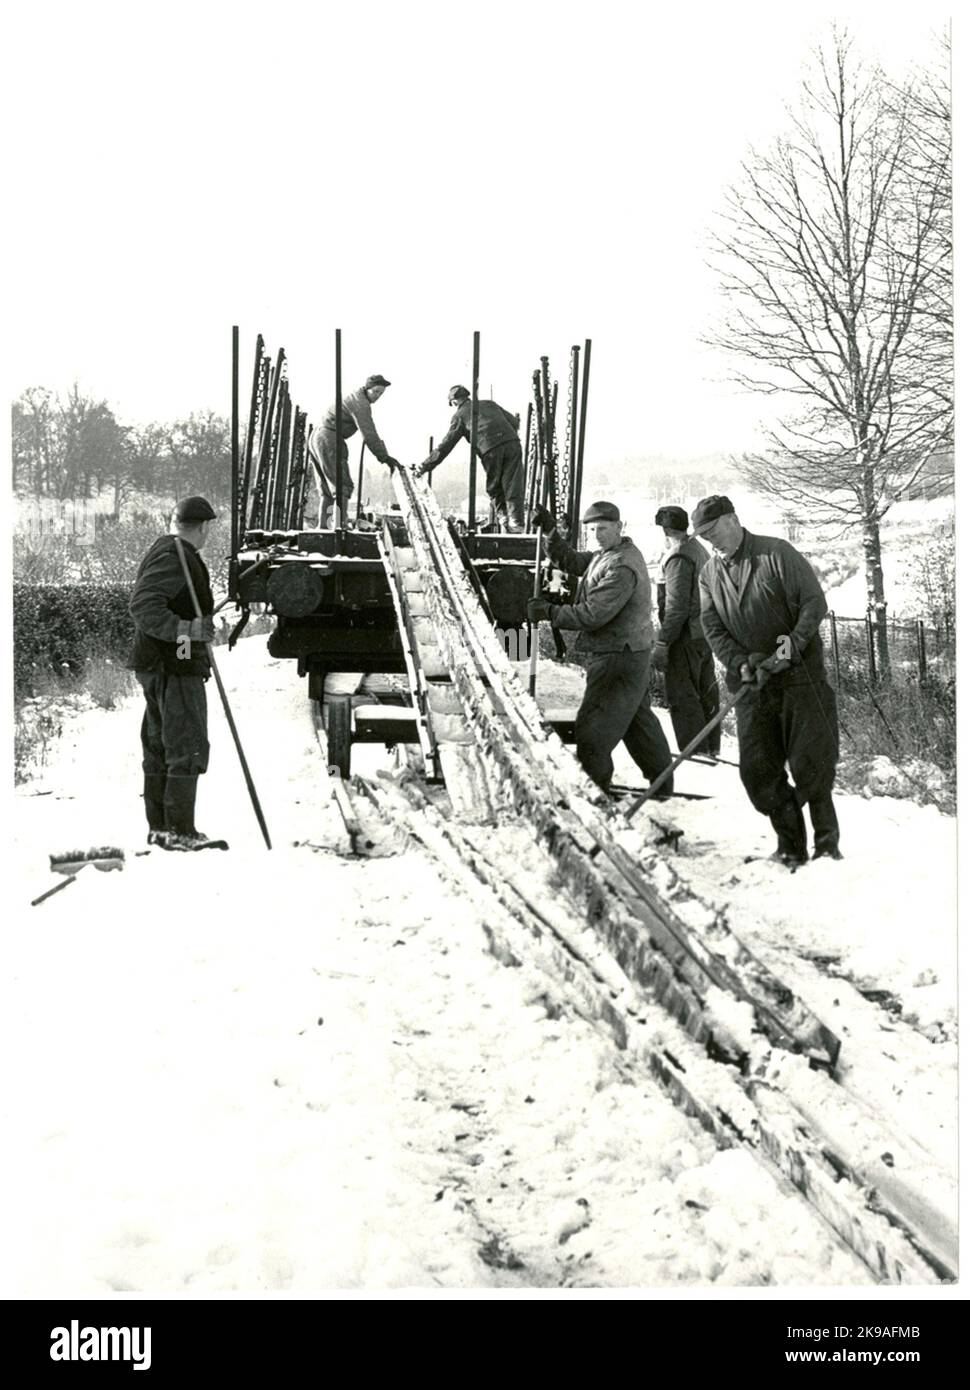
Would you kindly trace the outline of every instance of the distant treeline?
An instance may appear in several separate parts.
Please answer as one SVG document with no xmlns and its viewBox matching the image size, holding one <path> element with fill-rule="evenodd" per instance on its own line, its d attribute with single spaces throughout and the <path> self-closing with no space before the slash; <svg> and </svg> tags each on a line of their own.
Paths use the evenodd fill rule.
<svg viewBox="0 0 970 1390">
<path fill-rule="evenodd" d="M 190 490 L 221 499 L 228 496 L 230 481 L 230 422 L 211 411 L 195 412 L 175 422 L 132 425 L 120 421 L 106 401 L 87 396 L 76 385 L 63 397 L 44 387 L 29 388 L 15 401 L 12 410 L 13 483 L 15 492 L 42 497 L 84 499 L 113 491 L 115 515 L 132 493 L 177 497 Z"/>
</svg>

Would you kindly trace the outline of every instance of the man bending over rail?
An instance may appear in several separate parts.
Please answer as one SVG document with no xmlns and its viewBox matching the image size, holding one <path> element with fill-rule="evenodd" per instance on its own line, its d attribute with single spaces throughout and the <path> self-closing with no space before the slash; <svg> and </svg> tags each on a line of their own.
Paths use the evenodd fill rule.
<svg viewBox="0 0 970 1390">
<path fill-rule="evenodd" d="M 482 462 L 486 476 L 486 490 L 495 510 L 496 523 L 501 530 L 520 533 L 523 529 L 525 479 L 521 445 L 518 437 L 519 419 L 492 400 L 478 400 L 477 408 L 475 449 Z M 446 458 L 461 438 L 470 439 L 472 403 L 467 387 L 456 385 L 449 390 L 448 402 L 455 412 L 447 432 L 441 442 L 415 470 L 417 476 L 429 473 Z"/>
<path fill-rule="evenodd" d="M 398 466 L 398 461 L 390 456 L 375 427 L 371 408 L 391 383 L 379 373 L 368 377 L 362 387 L 344 397 L 341 406 L 341 425 L 339 445 L 336 435 L 336 405 L 332 406 L 319 426 L 312 431 L 309 446 L 309 457 L 315 472 L 320 492 L 319 527 L 328 529 L 344 524 L 344 517 L 336 517 L 337 467 L 341 470 L 342 503 L 345 514 L 354 488 L 348 462 L 347 440 L 359 430 L 370 452 L 382 463 L 391 468 Z"/>
</svg>

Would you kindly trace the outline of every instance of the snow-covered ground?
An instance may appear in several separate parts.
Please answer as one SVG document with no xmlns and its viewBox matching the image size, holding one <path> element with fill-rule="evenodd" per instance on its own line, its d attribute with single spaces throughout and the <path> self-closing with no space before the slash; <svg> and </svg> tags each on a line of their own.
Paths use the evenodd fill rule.
<svg viewBox="0 0 970 1390">
<path fill-rule="evenodd" d="M 400 1288 L 639 1288 L 710 1285 L 866 1285 L 871 1278 L 806 1205 L 745 1151 L 718 1151 L 708 1134 L 628 1069 L 608 1033 L 550 1005 L 547 980 L 527 963 L 508 969 L 489 954 L 485 925 L 495 905 L 457 893 L 418 845 L 362 862 L 342 857 L 343 827 L 325 797 L 321 764 L 294 664 L 272 662 L 258 637 L 218 655 L 276 848 L 263 847 L 213 688 L 210 694 L 211 770 L 200 786 L 199 824 L 230 841 L 232 852 L 179 856 L 142 849 L 137 697 L 116 712 L 91 711 L 72 720 L 45 779 L 17 789 L 2 1018 L 8 1070 L 3 1109 L 8 1140 L 3 1291 L 7 1296 Z M 845 1037 L 846 1084 L 881 1108 L 892 1103 L 900 1127 L 951 1167 L 955 1120 L 954 824 L 934 810 L 882 799 L 839 798 L 847 859 L 810 865 L 796 875 L 743 856 L 770 849 L 765 822 L 748 807 L 733 767 L 688 768 L 679 786 L 717 793 L 710 802 L 673 802 L 657 814 L 684 827 L 683 852 L 657 851 L 702 894 L 727 905 L 735 928 L 794 977 L 809 1003 Z M 74 884 L 34 909 L 27 904 L 51 882 L 46 856 L 53 850 L 115 842 L 128 851 L 121 874 L 84 869 Z M 889 992 L 921 1031 L 857 992 L 850 980 Z M 561 701 L 570 677 L 544 665 L 539 689 Z M 384 757 L 383 750 L 355 749 L 355 771 L 366 772 Z M 617 777 L 636 780 L 621 755 Z"/>
</svg>

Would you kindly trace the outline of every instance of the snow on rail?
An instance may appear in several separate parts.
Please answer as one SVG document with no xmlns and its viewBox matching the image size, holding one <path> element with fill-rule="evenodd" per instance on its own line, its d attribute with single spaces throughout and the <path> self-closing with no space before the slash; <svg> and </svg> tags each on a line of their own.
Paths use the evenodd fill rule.
<svg viewBox="0 0 970 1390">
<path fill-rule="evenodd" d="M 533 941 L 553 942 L 552 960 L 572 986 L 580 1013 L 605 1019 L 619 1045 L 642 1060 L 682 1108 L 697 1116 L 721 1143 L 749 1146 L 800 1191 L 882 1282 L 928 1283 L 957 1277 L 955 1193 L 946 1173 L 892 1135 L 892 1126 L 868 1113 L 834 1082 L 840 1041 L 783 980 L 766 967 L 720 916 L 680 885 L 651 881 L 656 870 L 639 863 L 636 832 L 617 828 L 606 799 L 588 782 L 571 753 L 548 731 L 481 610 L 431 492 L 396 470 L 395 487 L 423 575 L 437 640 L 477 742 L 495 806 L 516 816 L 554 863 L 561 884 L 580 906 L 596 940 L 622 970 L 629 987 L 617 987 L 615 971 L 574 948 L 521 894 L 518 909 L 504 915 L 525 925 Z M 435 837 L 479 863 L 479 873 L 508 909 L 508 888 L 502 893 L 477 840 L 473 844 L 456 825 L 444 831 L 439 824 Z M 677 1024 L 661 1041 L 644 1041 L 639 1024 L 645 1003 L 661 1003 Z M 937 1203 L 925 1197 L 930 1191 L 943 1194 Z"/>
</svg>

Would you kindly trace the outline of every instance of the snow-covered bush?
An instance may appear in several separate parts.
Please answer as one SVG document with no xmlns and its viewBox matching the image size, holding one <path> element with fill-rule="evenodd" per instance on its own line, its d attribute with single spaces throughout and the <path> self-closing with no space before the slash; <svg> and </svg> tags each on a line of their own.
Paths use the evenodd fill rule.
<svg viewBox="0 0 970 1390">
<path fill-rule="evenodd" d="M 15 696 L 22 697 L 37 692 L 43 682 L 53 676 L 81 676 L 91 659 L 110 658 L 121 665 L 125 661 L 135 633 L 128 612 L 129 588 L 95 583 L 53 584 L 14 584 L 14 668 Z"/>
</svg>

